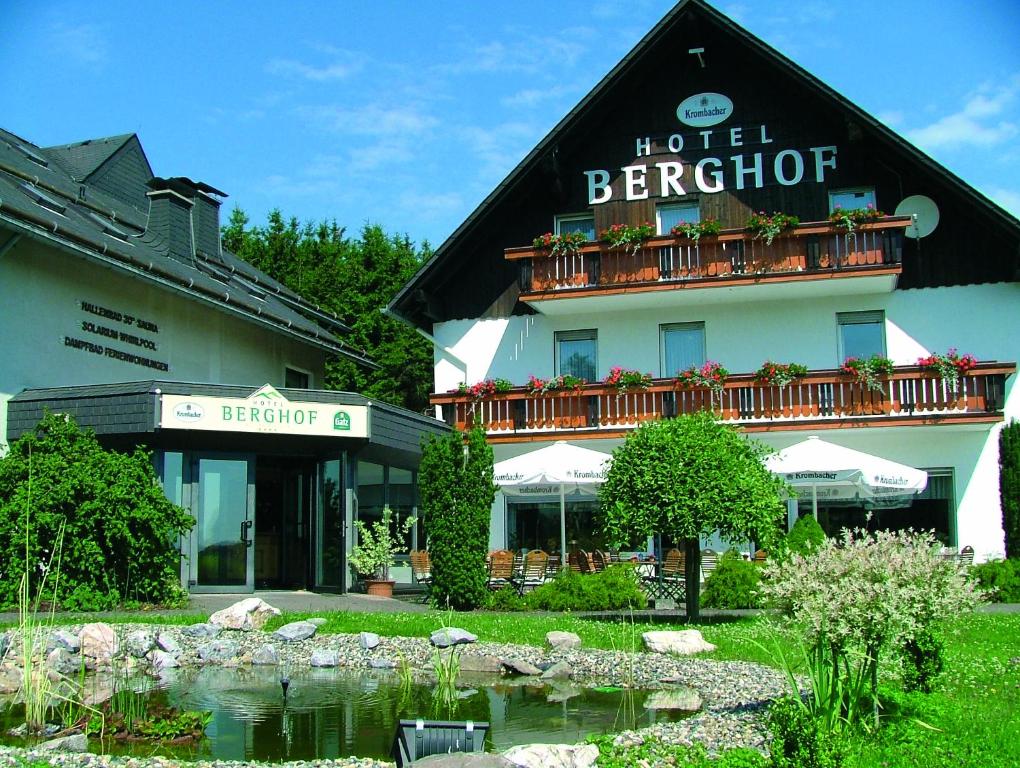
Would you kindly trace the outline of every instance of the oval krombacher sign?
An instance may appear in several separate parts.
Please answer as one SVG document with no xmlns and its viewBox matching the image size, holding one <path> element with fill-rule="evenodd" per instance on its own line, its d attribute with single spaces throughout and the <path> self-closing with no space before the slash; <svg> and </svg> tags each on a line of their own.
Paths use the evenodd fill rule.
<svg viewBox="0 0 1020 768">
<path fill-rule="evenodd" d="M 369 438 L 368 407 L 327 403 L 288 400 L 268 383 L 245 398 L 229 398 L 193 395 L 162 394 L 161 400 L 160 428 L 251 433 Z"/>
</svg>

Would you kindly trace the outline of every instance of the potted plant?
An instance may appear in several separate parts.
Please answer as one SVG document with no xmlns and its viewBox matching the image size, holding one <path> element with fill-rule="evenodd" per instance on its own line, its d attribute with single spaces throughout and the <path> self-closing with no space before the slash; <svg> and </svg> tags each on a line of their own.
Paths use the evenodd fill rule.
<svg viewBox="0 0 1020 768">
<path fill-rule="evenodd" d="M 917 362 L 919 367 L 934 372 L 947 386 L 948 391 L 955 396 L 959 386 L 959 377 L 966 374 L 977 366 L 977 359 L 972 355 L 968 354 L 960 355 L 955 348 L 950 348 L 946 354 L 933 353 L 925 357 L 919 358 Z"/>
<path fill-rule="evenodd" d="M 756 239 L 764 239 L 766 245 L 770 246 L 775 238 L 784 231 L 794 228 L 799 224 L 799 217 L 778 212 L 768 215 L 763 211 L 751 214 L 747 222 L 746 227 Z"/>
<path fill-rule="evenodd" d="M 622 393 L 632 389 L 647 389 L 651 384 L 653 376 L 649 373 L 645 373 L 635 370 L 624 369 L 619 366 L 614 366 L 603 381 L 603 385 L 616 387 L 619 392 Z"/>
<path fill-rule="evenodd" d="M 551 256 L 568 255 L 575 255 L 587 241 L 586 234 L 576 231 L 559 234 L 548 232 L 533 239 L 533 245 L 534 249 L 544 249 L 549 251 Z"/>
<path fill-rule="evenodd" d="M 848 357 L 844 361 L 840 369 L 842 373 L 849 376 L 855 381 L 863 384 L 873 391 L 881 392 L 884 388 L 880 379 L 889 375 L 893 372 L 894 364 L 889 358 L 876 354 L 869 358 Z"/>
<path fill-rule="evenodd" d="M 401 542 L 402 537 L 408 532 L 416 521 L 416 517 L 409 517 L 401 523 L 393 524 L 394 512 L 386 505 L 379 520 L 374 521 L 370 527 L 360 520 L 355 522 L 358 532 L 359 543 L 354 548 L 349 559 L 350 563 L 354 570 L 364 578 L 368 594 L 388 597 L 392 596 L 394 581 L 389 578 L 389 570 L 395 561 L 395 555 L 408 550 Z"/>
<path fill-rule="evenodd" d="M 808 367 L 795 363 L 784 364 L 766 360 L 755 373 L 755 380 L 763 384 L 780 387 L 787 385 L 797 378 L 805 376 L 808 372 Z"/>
<path fill-rule="evenodd" d="M 674 380 L 676 385 L 682 388 L 707 387 L 715 394 L 721 393 L 730 372 L 714 360 L 710 360 L 700 367 L 694 366 L 678 372 Z"/>
<path fill-rule="evenodd" d="M 655 230 L 654 226 L 648 222 L 639 225 L 619 224 L 614 224 L 600 233 L 600 240 L 606 243 L 611 247 L 622 247 L 631 253 L 636 253 L 647 240 L 654 236 Z"/>
<path fill-rule="evenodd" d="M 464 383 L 459 384 L 457 390 L 458 394 L 465 394 L 470 396 L 476 400 L 480 400 L 498 393 L 502 394 L 510 391 L 513 386 L 509 380 L 502 378 L 488 379 L 481 381 L 469 386 Z"/>
<path fill-rule="evenodd" d="M 713 217 L 709 217 L 698 222 L 682 222 L 671 228 L 671 234 L 678 238 L 681 237 L 689 239 L 696 243 L 704 236 L 714 236 L 719 234 L 721 230 L 721 225 L 719 221 Z"/>
<path fill-rule="evenodd" d="M 851 233 L 858 224 L 873 222 L 883 218 L 885 214 L 875 208 L 870 202 L 865 208 L 845 209 L 837 205 L 829 216 L 829 220 L 833 225 L 846 229 L 847 234 Z"/>
<path fill-rule="evenodd" d="M 578 392 L 582 389 L 587 382 L 582 378 L 569 374 L 563 374 L 547 379 L 542 379 L 531 375 L 528 382 L 525 386 L 529 394 L 543 394 L 556 391 L 571 390 Z"/>
</svg>

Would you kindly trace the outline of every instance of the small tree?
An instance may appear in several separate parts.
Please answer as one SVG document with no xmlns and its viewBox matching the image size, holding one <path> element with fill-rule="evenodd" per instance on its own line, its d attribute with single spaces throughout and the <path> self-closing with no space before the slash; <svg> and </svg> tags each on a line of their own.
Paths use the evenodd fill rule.
<svg viewBox="0 0 1020 768">
<path fill-rule="evenodd" d="M 1007 558 L 1020 558 L 1020 423 L 1013 419 L 1009 424 L 1003 427 L 999 435 L 1000 491 L 1002 518 L 1005 540 L 1005 550 Z"/>
<path fill-rule="evenodd" d="M 420 507 L 429 533 L 428 545 L 432 566 L 431 596 L 438 605 L 461 609 L 471 609 L 481 605 L 486 596 L 487 575 L 485 561 L 489 540 L 489 523 L 496 487 L 493 481 L 493 453 L 482 430 L 476 427 L 466 435 L 456 430 L 446 436 L 431 438 L 424 447 L 419 470 Z"/>
<path fill-rule="evenodd" d="M 80 429 L 71 418 L 58 414 L 47 414 L 35 428 L 14 442 L 9 453 L 0 460 L 0 558 L 7 564 L 25 563 L 27 530 L 29 562 L 49 563 L 62 525 L 63 531 L 58 601 L 67 609 L 106 609 L 127 598 L 153 602 L 171 602 L 181 597 L 179 536 L 189 531 L 194 523 L 189 513 L 167 500 L 157 481 L 149 453 L 140 448 L 129 454 L 102 449 L 92 431 Z M 18 567 L 5 567 L 0 578 L 0 605 L 16 604 L 21 573 Z M 32 595 L 43 573 L 30 573 Z"/>
<path fill-rule="evenodd" d="M 688 618 L 695 619 L 699 616 L 700 568 L 700 537 L 718 530 L 725 539 L 735 542 L 752 538 L 768 547 L 776 536 L 784 507 L 780 495 L 784 482 L 766 470 L 761 460 L 771 450 L 760 443 L 743 438 L 734 428 L 721 424 L 708 411 L 640 425 L 613 454 L 613 460 L 599 493 L 606 536 L 616 544 L 662 532 L 686 544 L 686 602 Z"/>
</svg>

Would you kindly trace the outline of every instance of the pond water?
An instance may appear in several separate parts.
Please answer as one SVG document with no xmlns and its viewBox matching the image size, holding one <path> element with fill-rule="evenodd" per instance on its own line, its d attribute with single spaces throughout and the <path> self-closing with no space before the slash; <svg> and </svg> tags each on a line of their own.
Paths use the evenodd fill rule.
<svg viewBox="0 0 1020 768">
<path fill-rule="evenodd" d="M 540 685 L 462 674 L 453 707 L 435 698 L 434 686 L 415 684 L 405 688 L 394 672 L 356 673 L 314 669 L 290 674 L 286 701 L 282 693 L 279 670 L 270 668 L 228 669 L 209 667 L 199 670 L 175 671 L 152 684 L 148 694 L 181 709 L 210 711 L 213 715 L 204 740 L 194 747 L 164 747 L 155 751 L 193 759 L 250 760 L 303 760 L 352 756 L 388 759 L 399 719 L 482 720 L 491 723 L 486 739 L 486 750 L 501 750 L 517 744 L 537 742 L 575 743 L 591 735 L 642 727 L 691 715 L 681 711 L 644 708 L 651 692 L 605 688 L 585 689 L 568 682 Z M 153 744 L 111 744 L 105 750 L 115 754 L 152 755 Z M 19 706 L 3 712 L 3 733 L 19 722 Z"/>
</svg>

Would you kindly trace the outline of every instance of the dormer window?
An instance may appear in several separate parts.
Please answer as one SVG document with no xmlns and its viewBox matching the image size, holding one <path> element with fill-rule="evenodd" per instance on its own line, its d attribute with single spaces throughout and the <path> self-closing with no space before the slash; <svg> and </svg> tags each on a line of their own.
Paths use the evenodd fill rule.
<svg viewBox="0 0 1020 768">
<path fill-rule="evenodd" d="M 596 240 L 595 229 L 594 215 L 590 213 L 579 214 L 559 215 L 555 217 L 555 230 L 554 234 L 561 235 L 577 232 L 581 232 L 585 234 L 587 240 L 592 241 Z"/>
<path fill-rule="evenodd" d="M 877 208 L 876 197 L 874 188 L 852 188 L 854 189 L 829 190 L 829 212 L 832 213 L 837 207 L 843 210 L 864 209 L 870 205 Z"/>
</svg>

